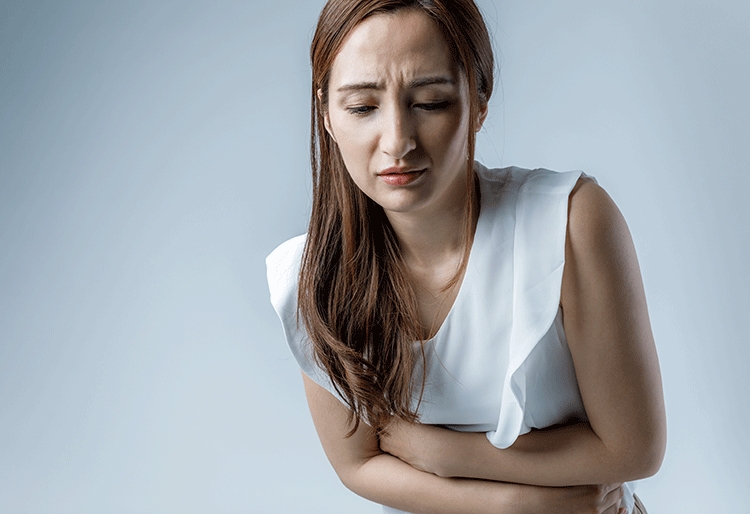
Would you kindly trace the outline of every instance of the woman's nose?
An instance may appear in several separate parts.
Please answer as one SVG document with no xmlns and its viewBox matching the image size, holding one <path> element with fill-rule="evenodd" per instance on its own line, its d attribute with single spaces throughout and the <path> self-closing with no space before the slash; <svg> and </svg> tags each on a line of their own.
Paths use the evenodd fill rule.
<svg viewBox="0 0 750 514">
<path fill-rule="evenodd" d="M 416 141 L 413 123 L 408 113 L 401 108 L 396 108 L 382 118 L 384 124 L 381 135 L 381 148 L 384 153 L 395 159 L 400 159 L 416 148 Z"/>
</svg>

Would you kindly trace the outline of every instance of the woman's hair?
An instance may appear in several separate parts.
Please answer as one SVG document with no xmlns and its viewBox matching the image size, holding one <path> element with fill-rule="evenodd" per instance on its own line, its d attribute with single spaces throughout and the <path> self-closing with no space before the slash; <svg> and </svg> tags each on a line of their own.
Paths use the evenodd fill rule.
<svg viewBox="0 0 750 514">
<path fill-rule="evenodd" d="M 370 16 L 407 8 L 421 10 L 437 24 L 467 82 L 470 102 L 466 169 L 467 191 L 474 191 L 473 163 L 476 131 L 480 110 L 485 107 L 492 93 L 494 61 L 490 39 L 482 16 L 472 0 L 329 0 L 322 10 L 311 46 L 312 81 L 311 154 L 313 197 L 312 210 L 299 278 L 298 315 L 311 341 L 314 359 L 329 376 L 333 386 L 350 410 L 353 434 L 362 420 L 382 432 L 393 416 L 412 421 L 416 420 L 416 409 L 412 407 L 412 399 L 416 397 L 413 377 L 416 364 L 421 360 L 424 365 L 423 330 L 419 322 L 416 299 L 403 263 L 396 236 L 382 208 L 365 195 L 350 178 L 336 144 L 323 126 L 328 103 L 328 88 L 332 65 L 345 39 L 358 24 Z M 455 281 L 465 267 L 473 236 L 473 224 L 478 212 L 477 195 L 467 194 L 465 213 L 465 247 L 463 263 Z M 420 394 L 424 387 L 423 372 Z"/>
</svg>

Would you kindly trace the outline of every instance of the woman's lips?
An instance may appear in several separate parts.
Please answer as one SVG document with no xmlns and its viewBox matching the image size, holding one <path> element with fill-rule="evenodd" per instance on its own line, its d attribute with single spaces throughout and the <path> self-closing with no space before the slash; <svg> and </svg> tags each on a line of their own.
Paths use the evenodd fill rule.
<svg viewBox="0 0 750 514">
<path fill-rule="evenodd" d="M 425 169 L 417 170 L 409 170 L 394 168 L 392 168 L 379 173 L 378 176 L 386 183 L 393 186 L 405 186 L 415 181 L 426 171 Z"/>
</svg>

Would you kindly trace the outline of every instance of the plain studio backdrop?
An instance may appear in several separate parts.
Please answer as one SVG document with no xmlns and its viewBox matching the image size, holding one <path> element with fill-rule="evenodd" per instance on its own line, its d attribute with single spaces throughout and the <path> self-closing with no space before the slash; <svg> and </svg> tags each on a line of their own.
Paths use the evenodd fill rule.
<svg viewBox="0 0 750 514">
<path fill-rule="evenodd" d="M 377 513 L 378 507 L 351 494 L 338 482 L 319 445 L 304 400 L 300 376 L 268 299 L 263 258 L 280 242 L 305 231 L 309 205 L 309 41 L 323 1 L 43 2 L 5 0 L 0 3 L 0 513 Z M 750 309 L 747 255 L 750 226 L 748 156 L 750 145 L 750 4 L 744 0 L 636 0 L 624 2 L 486 0 L 479 2 L 494 38 L 501 73 L 476 156 L 487 165 L 582 169 L 598 178 L 625 213 L 639 253 L 664 379 L 669 435 L 667 455 L 660 473 L 637 489 L 652 513 L 747 512 L 746 488 L 750 474 L 748 341 L 738 322 Z"/>
</svg>

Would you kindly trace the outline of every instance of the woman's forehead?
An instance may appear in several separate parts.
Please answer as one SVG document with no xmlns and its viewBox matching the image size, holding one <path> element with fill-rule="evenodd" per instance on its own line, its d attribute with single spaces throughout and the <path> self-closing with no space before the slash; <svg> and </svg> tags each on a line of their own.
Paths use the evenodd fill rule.
<svg viewBox="0 0 750 514">
<path fill-rule="evenodd" d="M 424 12 L 414 9 L 403 9 L 393 13 L 377 14 L 366 19 L 353 29 L 344 41 L 334 61 L 331 73 L 331 85 L 336 88 L 350 84 L 394 82 L 408 84 L 418 80 L 433 77 L 444 77 L 442 83 L 457 82 L 457 70 L 449 48 L 436 23 Z"/>
</svg>

